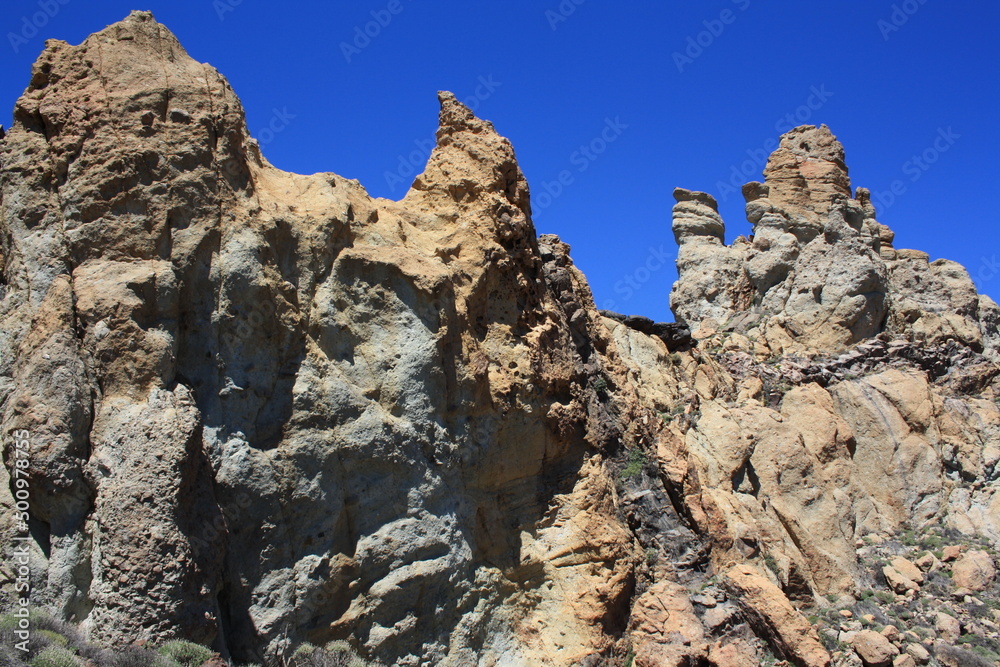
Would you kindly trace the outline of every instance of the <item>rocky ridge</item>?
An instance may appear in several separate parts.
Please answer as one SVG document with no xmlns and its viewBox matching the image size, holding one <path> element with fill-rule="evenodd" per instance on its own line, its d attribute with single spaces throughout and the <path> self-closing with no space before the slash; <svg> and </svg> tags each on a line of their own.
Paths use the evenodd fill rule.
<svg viewBox="0 0 1000 667">
<path fill-rule="evenodd" d="M 759 182 L 744 187 L 753 234 L 728 245 L 713 197 L 678 188 L 672 226 L 681 250 L 671 303 L 678 325 L 599 312 L 563 241 L 534 233 L 528 187 L 509 142 L 446 92 L 442 94 L 436 149 L 402 201 L 371 199 L 360 184 L 329 173 L 301 177 L 272 168 L 249 136 L 237 96 L 214 69 L 191 60 L 171 33 L 143 11 L 74 45 L 48 41 L 0 147 L 0 424 L 7 467 L 0 489 L 5 539 L 15 535 L 11 434 L 30 433 L 32 602 L 77 625 L 88 640 L 116 646 L 181 638 L 209 645 L 225 659 L 282 663 L 303 645 L 348 645 L 367 660 L 389 665 L 740 665 L 923 664 L 997 659 L 995 553 L 1000 537 L 1000 411 L 997 407 L 999 310 L 959 265 L 895 247 L 863 188 L 852 193 L 843 148 L 826 127 L 800 127 L 785 135 Z M 903 536 L 935 532 L 952 547 L 971 545 L 948 570 L 956 588 L 933 587 L 934 562 L 895 543 Z"/>
</svg>

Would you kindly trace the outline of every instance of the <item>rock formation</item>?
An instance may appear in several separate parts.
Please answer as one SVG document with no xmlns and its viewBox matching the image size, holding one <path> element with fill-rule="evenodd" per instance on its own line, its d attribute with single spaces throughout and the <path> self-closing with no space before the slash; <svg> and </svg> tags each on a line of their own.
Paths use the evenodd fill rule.
<svg viewBox="0 0 1000 667">
<path fill-rule="evenodd" d="M 30 436 L 32 600 L 107 646 L 190 638 L 238 661 L 286 660 L 299 644 L 344 640 L 367 659 L 388 665 L 756 665 L 772 654 L 800 665 L 848 664 L 857 655 L 965 655 L 940 632 L 937 643 L 859 635 L 855 653 L 835 652 L 809 613 L 831 599 L 856 602 L 873 589 L 910 601 L 922 585 L 904 565 L 885 565 L 914 585 L 891 591 L 864 560 L 906 531 L 944 530 L 951 541 L 980 541 L 951 567 L 970 592 L 986 597 L 997 588 L 992 550 L 1000 541 L 1000 412 L 995 405 L 1000 312 L 956 264 L 896 248 L 862 188 L 853 199 L 842 147 L 826 128 L 802 127 L 784 135 L 760 182 L 744 188 L 753 235 L 725 246 L 725 227 L 711 195 L 677 189 L 674 221 L 680 278 L 670 298 L 679 325 L 599 312 L 563 241 L 534 233 L 528 187 L 509 142 L 450 95 L 442 92 L 437 147 L 401 202 L 370 198 L 360 184 L 329 173 L 301 176 L 272 168 L 248 134 L 239 100 L 218 72 L 189 58 L 172 34 L 144 11 L 72 45 L 48 41 L 0 148 L 0 423 L 6 467 L 0 488 L 5 544 L 20 530 L 14 518 L 13 433 Z M 996 629 L 972 616 L 961 629 Z"/>
<path fill-rule="evenodd" d="M 744 331 L 760 332 L 759 341 L 773 354 L 840 350 L 884 332 L 931 343 L 953 339 L 974 350 L 995 358 L 1000 342 L 997 326 L 1000 310 L 988 296 L 978 294 L 968 273 L 958 264 L 945 260 L 930 261 L 926 252 L 893 249 L 894 232 L 877 221 L 868 190 L 859 187 L 853 199 L 842 146 L 826 127 L 803 126 L 786 133 L 765 167 L 765 183 L 750 183 L 743 187 L 752 234 L 725 247 L 724 226 L 712 195 L 676 189 L 672 229 L 681 249 L 678 261 L 679 278 L 670 301 L 678 321 L 697 326 L 707 319 Z"/>
</svg>

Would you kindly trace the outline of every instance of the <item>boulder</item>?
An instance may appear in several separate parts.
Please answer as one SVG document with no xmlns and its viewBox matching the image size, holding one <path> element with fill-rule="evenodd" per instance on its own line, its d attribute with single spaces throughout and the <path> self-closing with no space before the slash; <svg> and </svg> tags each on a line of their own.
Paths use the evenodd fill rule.
<svg viewBox="0 0 1000 667">
<path fill-rule="evenodd" d="M 946 641 L 951 642 L 957 641 L 961 635 L 961 624 L 959 620 L 953 616 L 943 612 L 935 612 L 933 616 L 935 620 L 935 629 L 940 637 Z"/>
<path fill-rule="evenodd" d="M 917 584 L 922 584 L 924 581 L 924 576 L 922 572 L 914 563 L 907 559 L 902 557 L 894 557 L 890 562 L 891 565 L 898 573 Z"/>
<path fill-rule="evenodd" d="M 986 590 L 992 585 L 996 577 L 996 567 L 989 553 L 981 550 L 970 550 L 957 559 L 952 566 L 953 580 L 956 586 L 977 592 Z"/>
<path fill-rule="evenodd" d="M 879 633 L 869 630 L 864 630 L 855 634 L 852 640 L 852 646 L 866 667 L 891 667 L 894 658 L 899 654 L 898 649 L 893 646 L 891 642 Z"/>
<path fill-rule="evenodd" d="M 907 577 L 891 566 L 884 566 L 881 571 L 885 577 L 888 584 L 891 589 L 898 594 L 904 594 L 910 590 L 919 590 L 919 585 L 915 582 Z"/>
<path fill-rule="evenodd" d="M 924 665 L 928 663 L 931 657 L 930 652 L 919 643 L 908 643 L 905 650 L 906 654 L 910 655 L 918 665 Z"/>
</svg>

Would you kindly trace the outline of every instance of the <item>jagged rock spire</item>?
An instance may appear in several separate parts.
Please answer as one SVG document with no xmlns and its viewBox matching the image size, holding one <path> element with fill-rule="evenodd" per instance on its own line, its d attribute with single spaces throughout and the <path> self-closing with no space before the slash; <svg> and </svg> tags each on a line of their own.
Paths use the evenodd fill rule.
<svg viewBox="0 0 1000 667">
<path fill-rule="evenodd" d="M 770 199 L 794 216 L 808 217 L 812 214 L 824 217 L 830 204 L 839 196 L 851 197 L 851 185 L 846 164 L 844 147 L 826 125 L 797 127 L 782 136 L 778 148 L 772 153 L 764 170 L 765 179 L 770 188 Z"/>
<path fill-rule="evenodd" d="M 674 210 L 674 230 L 681 248 L 678 258 L 679 278 L 672 291 L 671 306 L 678 320 L 695 327 L 708 318 L 718 327 L 733 321 L 770 339 L 768 343 L 775 352 L 802 349 L 838 350 L 890 328 L 933 339 L 951 336 L 979 348 L 988 334 L 978 324 L 976 291 L 966 273 L 928 263 L 927 254 L 893 248 L 894 232 L 878 222 L 868 190 L 859 187 L 853 199 L 844 148 L 826 125 L 798 127 L 784 134 L 764 169 L 765 182 L 752 182 L 743 187 L 748 221 L 753 225 L 750 239 L 739 238 L 732 246 L 695 244 L 689 241 L 721 240 L 722 222 L 704 194 L 692 195 L 683 189 Z M 947 300 L 961 305 L 962 318 L 941 318 L 933 313 L 950 307 L 928 301 L 928 294 L 948 294 Z M 907 322 L 918 309 L 912 303 L 920 303 L 925 313 L 920 322 Z"/>
<path fill-rule="evenodd" d="M 431 154 L 424 172 L 417 176 L 405 201 L 423 200 L 443 212 L 452 211 L 452 216 L 463 216 L 467 219 L 484 217 L 503 239 L 514 234 L 534 240 L 534 230 L 530 222 L 529 188 L 519 167 L 510 141 L 498 134 L 492 123 L 479 118 L 450 92 L 438 92 L 440 109 L 437 145 Z"/>
</svg>

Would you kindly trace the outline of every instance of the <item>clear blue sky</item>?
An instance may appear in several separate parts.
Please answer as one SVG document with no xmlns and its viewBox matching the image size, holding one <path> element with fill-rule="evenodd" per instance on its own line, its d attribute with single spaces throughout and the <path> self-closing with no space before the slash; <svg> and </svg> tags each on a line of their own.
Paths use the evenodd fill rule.
<svg viewBox="0 0 1000 667">
<path fill-rule="evenodd" d="M 905 190 L 879 217 L 897 231 L 897 247 L 912 247 L 964 263 L 985 292 L 1000 300 L 1000 250 L 997 232 L 1000 185 L 1000 38 L 1000 3 L 990 1 L 852 0 L 806 3 L 783 0 L 717 0 L 685 3 L 615 2 L 608 0 L 511 0 L 503 2 L 392 0 L 269 2 L 262 0 L 7 0 L 0 24 L 0 98 L 9 110 L 29 79 L 30 66 L 48 36 L 76 43 L 134 9 L 148 9 L 177 34 L 193 58 L 213 64 L 230 80 L 246 106 L 250 128 L 275 166 L 302 173 L 329 171 L 360 180 L 374 196 L 400 198 L 411 180 L 409 153 L 420 169 L 436 125 L 436 91 L 444 88 L 476 101 L 477 111 L 511 139 L 531 184 L 538 233 L 556 233 L 573 246 L 573 259 L 587 273 L 600 306 L 670 320 L 668 301 L 675 249 L 670 228 L 671 191 L 677 186 L 713 192 L 721 200 L 734 169 L 746 168 L 734 181 L 759 180 L 762 149 L 777 138 L 789 112 L 807 122 L 828 124 L 845 144 L 854 185 L 888 193 L 894 181 Z M 721 201 L 729 238 L 748 230 L 738 192 Z M 35 37 L 25 23 L 48 5 L 53 16 L 34 16 L 43 25 Z M 375 37 L 345 48 L 377 17 L 387 24 L 368 26 Z M 600 155 L 578 152 L 582 145 L 602 149 L 601 133 L 612 140 Z M 943 154 L 933 148 L 941 130 L 952 135 Z M 927 149 L 934 164 L 910 162 Z M 561 193 L 553 184 L 568 170 Z M 626 290 L 626 275 L 640 289 Z"/>
</svg>

